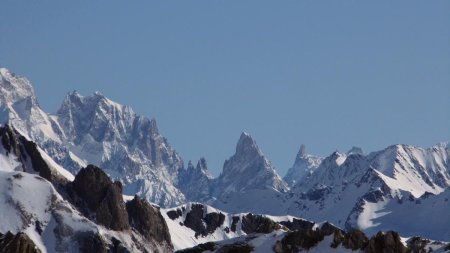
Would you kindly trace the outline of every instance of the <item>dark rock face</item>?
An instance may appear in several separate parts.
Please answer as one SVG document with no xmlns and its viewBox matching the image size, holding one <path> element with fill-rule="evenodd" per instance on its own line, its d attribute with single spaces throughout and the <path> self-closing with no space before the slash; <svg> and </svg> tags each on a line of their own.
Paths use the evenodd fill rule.
<svg viewBox="0 0 450 253">
<path fill-rule="evenodd" d="M 25 234 L 21 232 L 15 235 L 10 232 L 5 233 L 4 235 L 0 233 L 0 252 L 5 253 L 39 253 L 41 252 L 36 246 L 32 240 Z"/>
<path fill-rule="evenodd" d="M 148 239 L 153 239 L 160 243 L 164 242 L 171 246 L 171 239 L 167 225 L 164 219 L 159 210 L 155 207 L 151 205 L 145 200 L 140 199 L 137 195 L 134 199 L 126 203 L 126 208 L 128 213 L 129 221 L 130 225 L 137 230 L 137 231 Z"/>
<path fill-rule="evenodd" d="M 176 253 L 201 253 L 207 251 L 214 251 L 216 246 L 217 245 L 213 242 L 207 242 L 209 243 L 200 244 L 192 248 L 176 251 Z"/>
<path fill-rule="evenodd" d="M 407 252 L 407 248 L 402 244 L 399 234 L 393 231 L 389 231 L 385 234 L 381 232 L 380 232 L 369 240 L 368 246 L 365 249 L 365 253 L 405 253 Z"/>
<path fill-rule="evenodd" d="M 216 252 L 220 253 L 249 253 L 253 251 L 253 247 L 245 243 L 233 243 L 235 244 L 226 245 L 221 248 Z"/>
<path fill-rule="evenodd" d="M 290 230 L 294 231 L 295 230 L 299 230 L 312 229 L 314 225 L 314 223 L 309 221 L 298 219 L 295 218 L 291 221 L 281 221 L 280 224 L 286 227 Z"/>
<path fill-rule="evenodd" d="M 416 253 L 426 253 L 427 251 L 425 248 L 428 243 L 430 243 L 430 240 L 419 237 L 412 237 L 407 241 L 407 245 L 411 252 Z"/>
<path fill-rule="evenodd" d="M 231 231 L 236 232 L 237 225 L 240 219 L 241 218 L 237 216 L 233 216 L 232 218 Z"/>
<path fill-rule="evenodd" d="M 8 125 L 3 126 L 5 127 L 0 127 L 0 134 L 3 147 L 5 148 L 8 153 L 12 153 L 16 155 L 18 157 L 23 159 L 23 155 L 24 151 L 20 144 L 18 139 L 17 137 L 17 133 Z"/>
<path fill-rule="evenodd" d="M 1 143 L 8 153 L 14 154 L 16 156 L 20 159 L 22 164 L 23 170 L 28 172 L 33 171 L 39 172 L 39 175 L 44 178 L 53 183 L 56 188 L 58 189 L 60 185 L 65 185 L 67 182 L 67 180 L 61 176 L 58 175 L 52 171 L 45 160 L 44 160 L 35 143 L 28 140 L 19 133 L 13 128 L 8 125 L 4 125 L 6 126 L 0 128 Z M 27 159 L 30 159 L 31 165 L 32 168 L 27 168 L 28 163 Z"/>
<path fill-rule="evenodd" d="M 277 253 L 291 253 L 298 252 L 302 249 L 309 249 L 317 245 L 324 238 L 324 234 L 319 230 L 306 229 L 308 230 L 298 230 L 293 232 L 289 232 L 281 241 L 278 241 L 274 247 L 274 251 Z"/>
<path fill-rule="evenodd" d="M 167 212 L 168 217 L 173 220 L 174 220 L 182 216 L 182 211 L 179 209 L 175 209 L 177 210 L 171 210 Z"/>
<path fill-rule="evenodd" d="M 204 216 L 204 206 L 199 204 L 192 204 L 190 212 L 186 216 L 184 223 L 185 226 L 190 228 L 195 231 L 195 236 L 198 237 L 199 235 L 204 236 L 215 231 L 219 227 L 223 224 L 225 219 L 225 215 L 221 213 L 209 213 Z"/>
<path fill-rule="evenodd" d="M 249 234 L 254 233 L 269 233 L 273 232 L 273 231 L 281 228 L 281 226 L 277 223 L 268 218 L 258 215 L 254 215 L 250 213 L 242 217 L 242 229 L 245 233 Z"/>
<path fill-rule="evenodd" d="M 334 237 L 333 242 L 331 246 L 335 248 L 342 244 L 345 248 L 350 249 L 353 251 L 366 248 L 367 245 L 369 240 L 363 232 L 359 230 L 354 230 L 349 233 L 344 233 L 340 231 L 338 231 L 334 232 Z"/>
<path fill-rule="evenodd" d="M 327 222 L 317 229 L 309 228 L 297 230 L 292 232 L 288 232 L 284 238 L 276 243 L 273 250 L 278 253 L 298 252 L 302 249 L 309 249 L 315 246 L 325 238 L 325 236 L 333 235 L 333 243 L 329 246 L 335 248 L 342 244 L 346 248 L 354 250 L 363 249 L 367 245 L 368 241 L 367 237 L 360 231 L 352 231 L 351 233 L 347 233 L 344 231 Z"/>
<path fill-rule="evenodd" d="M 98 234 L 90 232 L 84 232 L 86 233 L 81 233 L 76 235 L 76 239 L 80 246 L 80 249 L 79 247 L 80 252 L 91 252 L 106 253 L 108 252 L 108 248 L 107 246 Z"/>
<path fill-rule="evenodd" d="M 113 230 L 122 230 L 129 229 L 128 216 L 122 196 L 122 185 L 118 182 L 112 182 L 106 174 L 99 168 L 93 165 L 89 165 L 77 174 L 74 181 L 68 185 L 67 191 L 74 205 L 76 206 L 88 217 L 94 216 L 97 222 Z"/>
</svg>

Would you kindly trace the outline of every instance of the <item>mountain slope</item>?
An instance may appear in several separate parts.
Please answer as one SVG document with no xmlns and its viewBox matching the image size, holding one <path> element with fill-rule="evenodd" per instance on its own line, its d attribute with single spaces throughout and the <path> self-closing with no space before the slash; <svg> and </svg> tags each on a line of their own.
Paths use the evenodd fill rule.
<svg viewBox="0 0 450 253">
<path fill-rule="evenodd" d="M 54 162 L 33 143 L 28 140 L 10 126 L 0 127 L 0 198 L 2 219 L 0 221 L 0 233 L 26 234 L 41 252 L 102 252 L 122 250 L 135 251 L 148 251 L 171 252 L 172 248 L 169 236 L 163 237 L 148 233 L 140 227 L 128 222 L 136 218 L 135 214 L 126 212 L 125 207 L 132 204 L 135 200 L 125 203 L 122 196 L 120 183 L 112 183 L 106 175 L 99 168 L 89 167 L 81 170 L 79 174 L 75 177 Z M 160 223 L 167 230 L 166 224 L 159 213 L 160 219 L 152 218 L 155 224 Z M 160 213 L 155 207 L 147 207 L 147 212 L 143 212 L 139 216 L 146 217 L 152 208 L 154 212 Z"/>
</svg>

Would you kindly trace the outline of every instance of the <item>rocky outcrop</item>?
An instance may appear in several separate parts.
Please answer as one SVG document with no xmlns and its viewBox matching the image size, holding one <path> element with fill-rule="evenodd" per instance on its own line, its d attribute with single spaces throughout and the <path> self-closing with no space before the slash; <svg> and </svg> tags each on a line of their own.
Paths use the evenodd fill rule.
<svg viewBox="0 0 450 253">
<path fill-rule="evenodd" d="M 286 227 L 291 231 L 298 230 L 312 229 L 315 223 L 306 220 L 293 218 L 292 221 L 284 221 L 278 222 L 282 225 Z"/>
<path fill-rule="evenodd" d="M 371 238 L 364 252 L 367 253 L 405 253 L 408 251 L 401 241 L 399 234 L 393 231 L 389 231 L 385 233 L 380 232 L 375 235 L 375 236 Z"/>
<path fill-rule="evenodd" d="M 192 248 L 185 249 L 177 251 L 175 252 L 178 253 L 201 253 L 207 251 L 214 251 L 216 247 L 216 244 L 213 242 L 208 242 L 206 243 L 200 244 Z"/>
<path fill-rule="evenodd" d="M 82 213 L 108 228 L 115 230 L 122 230 L 129 229 L 128 214 L 122 196 L 122 187 L 120 182 L 112 182 L 106 174 L 99 168 L 93 165 L 89 165 L 77 174 L 74 181 L 68 185 L 67 190 L 69 196 L 73 204 L 79 208 Z"/>
<path fill-rule="evenodd" d="M 200 236 L 205 236 L 210 233 L 212 233 L 219 227 L 223 224 L 225 219 L 225 215 L 221 213 L 217 213 L 213 212 L 204 215 L 204 206 L 199 204 L 192 204 L 190 213 L 189 211 L 186 216 L 184 223 L 185 226 L 191 228 L 195 233 L 196 237 Z"/>
<path fill-rule="evenodd" d="M 126 202 L 126 209 L 128 213 L 129 222 L 132 228 L 136 229 L 137 231 L 149 240 L 153 239 L 160 243 L 166 243 L 167 245 L 171 245 L 171 239 L 167 225 L 165 221 L 158 208 L 154 207 L 146 201 L 137 196 L 135 196 L 133 200 Z"/>
<path fill-rule="evenodd" d="M 363 232 L 359 230 L 354 230 L 348 233 L 345 233 L 339 230 L 334 232 L 334 237 L 333 242 L 331 245 L 331 247 L 335 248 L 339 246 L 339 245 L 343 245 L 345 248 L 350 249 L 353 251 L 366 248 L 367 245 L 369 240 Z"/>
<path fill-rule="evenodd" d="M 1 143 L 5 149 L 8 155 L 13 154 L 19 159 L 22 165 L 23 171 L 28 172 L 38 172 L 40 176 L 46 179 L 54 184 L 57 189 L 60 189 L 60 185 L 65 185 L 68 181 L 63 177 L 56 172 L 51 169 L 48 164 L 44 159 L 39 151 L 38 146 L 33 142 L 28 140 L 23 136 L 15 129 L 7 124 L 0 128 L 0 133 Z"/>
<path fill-rule="evenodd" d="M 245 233 L 249 234 L 256 233 L 270 233 L 274 231 L 275 230 L 281 229 L 281 226 L 277 223 L 266 217 L 259 215 L 254 215 L 250 213 L 242 217 L 242 229 Z"/>
<path fill-rule="evenodd" d="M 5 233 L 7 234 L 1 234 L 0 232 L 0 252 L 3 253 L 39 253 L 41 252 L 36 246 L 32 240 L 24 233 L 20 232 L 21 233 L 14 234 L 10 232 Z"/>
<path fill-rule="evenodd" d="M 361 231 L 353 231 L 348 233 L 327 222 L 316 229 L 312 228 L 313 227 L 289 232 L 284 236 L 282 240 L 278 241 L 273 248 L 276 253 L 282 253 L 297 252 L 303 249 L 307 250 L 314 247 L 319 243 L 327 236 L 333 236 L 333 241 L 330 247 L 335 248 L 342 244 L 346 248 L 354 250 L 363 249 L 367 244 L 368 239 Z"/>
<path fill-rule="evenodd" d="M 407 245 L 409 249 L 410 249 L 412 253 L 426 253 L 427 251 L 426 246 L 431 242 L 430 240 L 419 237 L 412 237 L 407 241 Z"/>
</svg>

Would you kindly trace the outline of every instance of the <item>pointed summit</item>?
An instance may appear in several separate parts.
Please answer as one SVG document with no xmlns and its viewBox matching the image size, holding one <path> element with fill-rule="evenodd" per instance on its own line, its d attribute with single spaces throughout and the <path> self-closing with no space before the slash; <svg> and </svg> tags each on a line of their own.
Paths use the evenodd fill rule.
<svg viewBox="0 0 450 253">
<path fill-rule="evenodd" d="M 302 144 L 297 155 L 297 158 L 305 158 L 306 156 L 306 148 L 305 144 Z"/>
<path fill-rule="evenodd" d="M 245 132 L 242 132 L 238 141 L 236 148 L 236 154 L 245 155 L 257 155 L 261 156 L 263 155 L 256 143 L 256 142 L 251 135 Z"/>
<path fill-rule="evenodd" d="M 302 144 L 297 155 L 293 166 L 289 169 L 284 178 L 285 181 L 291 186 L 295 185 L 298 182 L 307 179 L 313 172 L 321 163 L 323 159 L 322 157 L 306 154 L 306 145 Z"/>
<path fill-rule="evenodd" d="M 33 88 L 29 80 L 24 77 L 18 76 L 11 72 L 5 68 L 0 68 L 0 104 L 4 104 L 11 105 L 27 98 L 32 98 L 33 102 L 36 101 L 35 97 L 35 93 Z"/>
<path fill-rule="evenodd" d="M 215 195 L 220 198 L 229 194 L 249 192 L 255 190 L 274 190 L 278 192 L 285 192 L 288 188 L 284 181 L 280 177 L 271 163 L 264 155 L 257 145 L 255 141 L 250 134 L 243 132 L 240 137 L 236 147 L 236 153 L 227 160 L 225 161 L 222 174 L 219 176 L 217 186 L 215 190 Z"/>
</svg>

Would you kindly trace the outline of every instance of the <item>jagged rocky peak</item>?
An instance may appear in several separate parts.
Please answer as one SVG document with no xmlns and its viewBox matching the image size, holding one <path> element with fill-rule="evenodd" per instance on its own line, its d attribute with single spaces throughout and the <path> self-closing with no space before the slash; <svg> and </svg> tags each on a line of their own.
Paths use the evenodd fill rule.
<svg viewBox="0 0 450 253">
<path fill-rule="evenodd" d="M 215 190 L 215 194 L 220 195 L 236 192 L 243 192 L 258 189 L 273 189 L 277 191 L 286 191 L 288 188 L 285 182 L 280 177 L 271 163 L 264 155 L 257 145 L 254 139 L 249 134 L 244 132 L 240 137 L 236 147 L 236 153 L 231 157 L 225 161 L 222 174 L 218 177 L 218 186 Z"/>
<path fill-rule="evenodd" d="M 245 132 L 243 132 L 240 137 L 236 147 L 236 154 L 241 155 L 253 155 L 251 156 L 257 155 L 261 156 L 263 155 L 256 143 L 256 142 L 251 135 Z"/>
<path fill-rule="evenodd" d="M 0 103 L 4 103 L 8 104 L 16 102 L 23 99 L 31 97 L 31 98 L 35 98 L 34 90 L 29 80 L 24 77 L 18 76 L 11 72 L 5 68 L 0 68 Z"/>
<path fill-rule="evenodd" d="M 202 159 L 201 157 L 197 163 L 196 168 L 197 171 L 201 172 L 201 173 L 206 175 L 207 177 L 212 179 L 213 177 L 210 173 L 208 169 L 207 162 L 205 158 L 203 156 Z"/>
<path fill-rule="evenodd" d="M 318 156 L 312 155 L 306 153 L 306 148 L 305 144 L 302 144 L 296 156 L 295 161 L 293 165 L 287 172 L 284 178 L 285 181 L 291 186 L 295 185 L 298 182 L 307 178 L 312 174 L 314 170 L 318 168 L 324 158 Z"/>
<path fill-rule="evenodd" d="M 100 93 L 96 92 L 90 96 L 82 96 L 76 90 L 66 95 L 60 108 L 57 113 L 61 123 L 67 130 L 69 133 L 77 135 L 81 134 L 90 133 L 95 138 L 113 135 L 120 135 L 125 134 L 126 128 L 130 126 L 135 115 L 132 109 L 128 106 L 121 105 L 110 100 Z M 107 132 L 108 134 L 99 136 L 98 132 Z"/>
<path fill-rule="evenodd" d="M 306 156 L 306 148 L 305 144 L 302 144 L 300 147 L 299 151 L 296 158 L 298 159 L 305 158 Z"/>
<path fill-rule="evenodd" d="M 182 170 L 182 174 L 180 172 L 179 187 L 184 194 L 185 194 L 186 198 L 192 201 L 198 201 L 202 202 L 206 201 L 210 198 L 211 194 L 210 187 L 213 181 L 213 177 L 208 170 L 207 166 L 206 159 L 202 157 L 198 162 L 196 166 L 189 160 L 186 170 Z"/>
</svg>

